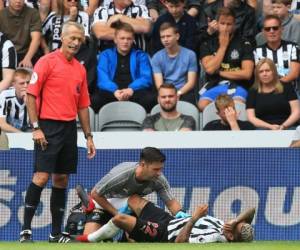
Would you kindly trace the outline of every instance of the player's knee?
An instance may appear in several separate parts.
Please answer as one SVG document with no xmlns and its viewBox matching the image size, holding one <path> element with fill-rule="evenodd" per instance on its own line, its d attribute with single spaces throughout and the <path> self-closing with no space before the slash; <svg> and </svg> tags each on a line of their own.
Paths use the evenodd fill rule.
<svg viewBox="0 0 300 250">
<path fill-rule="evenodd" d="M 64 174 L 53 174 L 52 177 L 53 186 L 54 186 L 58 188 L 66 188 L 68 183 L 68 175 Z"/>
<path fill-rule="evenodd" d="M 112 218 L 112 222 L 117 226 L 119 227 L 121 225 L 126 221 L 126 217 L 128 217 L 128 215 L 122 214 L 118 214 L 116 215 Z"/>
<path fill-rule="evenodd" d="M 47 183 L 49 178 L 49 173 L 43 172 L 36 172 L 33 176 L 32 182 L 38 186 L 40 187 L 44 187 Z"/>
</svg>

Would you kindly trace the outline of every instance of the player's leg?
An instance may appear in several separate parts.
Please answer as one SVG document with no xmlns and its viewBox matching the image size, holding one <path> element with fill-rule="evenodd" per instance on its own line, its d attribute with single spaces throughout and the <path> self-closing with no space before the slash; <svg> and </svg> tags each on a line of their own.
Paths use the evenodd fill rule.
<svg viewBox="0 0 300 250">
<path fill-rule="evenodd" d="M 141 212 L 149 201 L 143 198 L 138 195 L 133 195 L 129 197 L 127 203 L 128 201 L 128 205 L 133 212 L 139 217 L 141 213 Z"/>
</svg>

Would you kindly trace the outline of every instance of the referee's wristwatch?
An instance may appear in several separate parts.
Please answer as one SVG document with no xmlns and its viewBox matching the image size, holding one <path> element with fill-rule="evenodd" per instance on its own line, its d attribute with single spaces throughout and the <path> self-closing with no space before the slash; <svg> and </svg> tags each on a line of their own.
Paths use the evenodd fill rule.
<svg viewBox="0 0 300 250">
<path fill-rule="evenodd" d="M 90 133 L 86 133 L 84 136 L 86 140 L 87 139 L 90 137 L 92 140 L 93 136 L 92 133 L 88 132 Z"/>
<path fill-rule="evenodd" d="M 35 131 L 40 129 L 38 122 L 36 121 L 37 122 L 33 122 L 32 125 L 33 130 Z"/>
</svg>

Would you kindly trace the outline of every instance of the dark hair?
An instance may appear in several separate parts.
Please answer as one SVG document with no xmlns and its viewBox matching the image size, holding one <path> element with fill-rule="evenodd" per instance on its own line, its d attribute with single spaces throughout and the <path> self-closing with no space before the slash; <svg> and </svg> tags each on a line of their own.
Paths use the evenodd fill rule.
<svg viewBox="0 0 300 250">
<path fill-rule="evenodd" d="M 174 84 L 170 83 L 163 83 L 163 85 L 162 83 L 158 89 L 158 93 L 160 90 L 161 89 L 171 89 L 175 91 L 176 93 L 177 91 L 177 90 Z"/>
<path fill-rule="evenodd" d="M 132 26 L 133 25 L 128 24 L 130 23 L 123 22 L 119 20 L 111 24 L 111 28 L 114 28 L 115 30 L 115 36 L 120 30 L 125 31 L 133 34 L 134 36 L 135 32 Z"/>
<path fill-rule="evenodd" d="M 146 163 L 161 162 L 161 163 L 165 162 L 166 158 L 164 154 L 158 149 L 153 147 L 146 147 L 141 151 L 140 156 L 140 161 L 145 161 Z"/>
<path fill-rule="evenodd" d="M 226 7 L 223 7 L 219 9 L 217 13 L 217 20 L 219 20 L 220 16 L 233 17 L 235 20 L 235 15 L 234 11 L 230 8 Z"/>
<path fill-rule="evenodd" d="M 280 27 L 282 24 L 281 20 L 277 15 L 269 14 L 271 15 L 266 15 L 263 22 L 263 27 L 266 21 L 274 19 L 278 21 Z"/>
<path fill-rule="evenodd" d="M 172 4 L 185 3 L 185 0 L 166 0 L 164 1 Z"/>
<path fill-rule="evenodd" d="M 272 4 L 282 4 L 286 6 L 291 5 L 292 4 L 292 0 L 272 0 Z"/>
<path fill-rule="evenodd" d="M 174 24 L 169 22 L 165 22 L 160 26 L 159 31 L 160 32 L 161 32 L 170 28 L 172 28 L 174 31 L 174 33 L 179 33 L 177 26 Z"/>
</svg>

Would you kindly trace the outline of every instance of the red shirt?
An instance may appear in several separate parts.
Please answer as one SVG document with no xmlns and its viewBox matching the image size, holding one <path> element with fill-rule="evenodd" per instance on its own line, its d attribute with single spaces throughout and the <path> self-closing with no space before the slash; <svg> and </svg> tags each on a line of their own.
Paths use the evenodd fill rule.
<svg viewBox="0 0 300 250">
<path fill-rule="evenodd" d="M 74 58 L 70 61 L 68 61 L 59 49 L 42 57 L 35 65 L 31 83 L 28 85 L 27 92 L 28 93 L 36 97 L 38 117 L 42 119 L 49 119 L 66 121 L 70 121 L 76 119 L 78 109 L 86 108 L 90 105 L 90 101 L 88 91 L 86 72 L 84 66 L 82 65 Z"/>
</svg>

